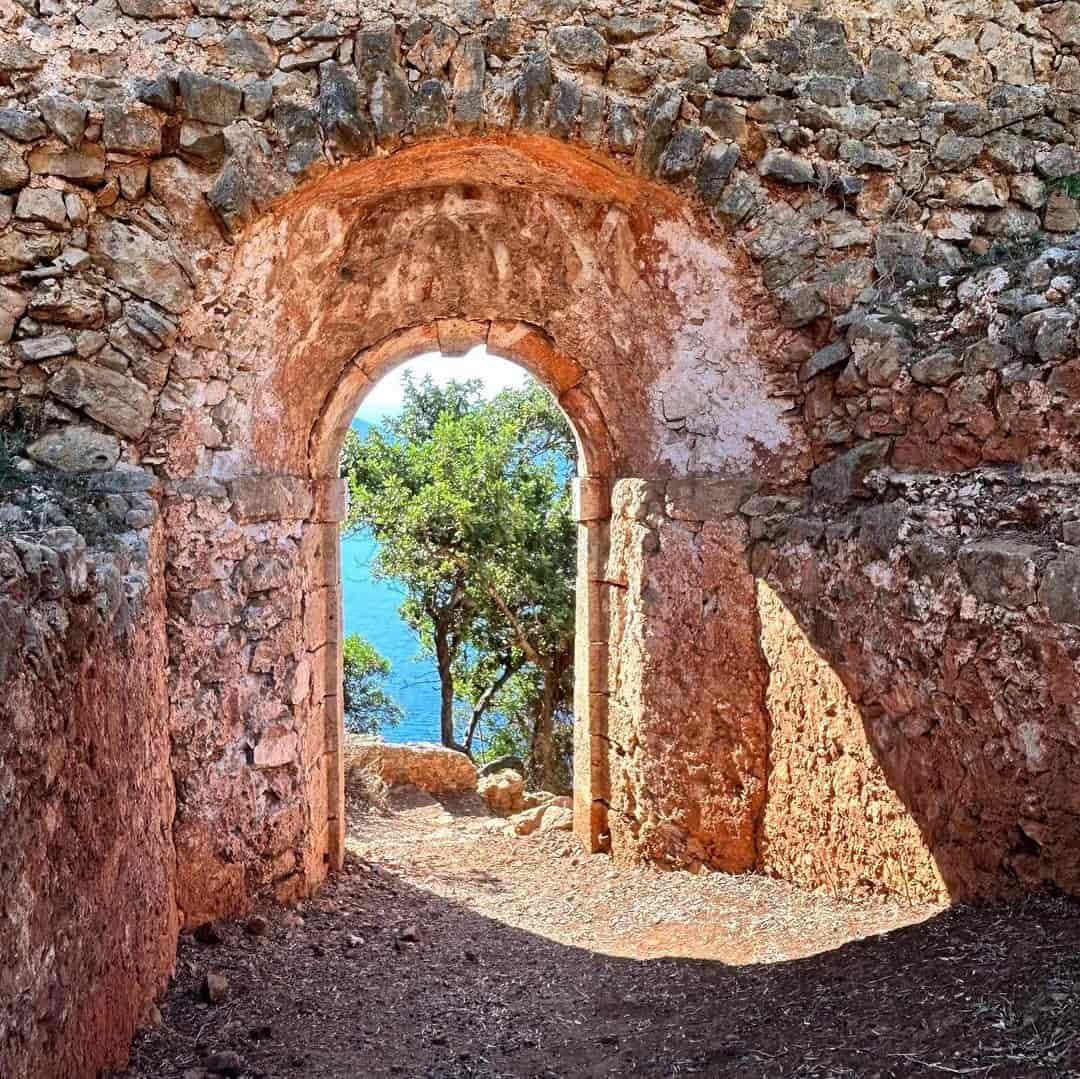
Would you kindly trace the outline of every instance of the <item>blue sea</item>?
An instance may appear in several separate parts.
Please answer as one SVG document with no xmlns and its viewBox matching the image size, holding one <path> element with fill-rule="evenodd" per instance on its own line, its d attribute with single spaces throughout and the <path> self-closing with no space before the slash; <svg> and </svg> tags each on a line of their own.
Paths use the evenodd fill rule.
<svg viewBox="0 0 1080 1079">
<path fill-rule="evenodd" d="M 373 579 L 370 564 L 379 546 L 370 534 L 366 532 L 342 539 L 341 560 L 343 584 L 343 621 L 345 634 L 359 633 L 367 638 L 393 664 L 388 689 L 406 714 L 400 726 L 385 729 L 384 736 L 389 742 L 439 741 L 439 680 L 434 658 L 421 654 L 419 642 L 397 612 L 405 592 L 393 582 Z M 371 425 L 357 418 L 352 426 L 363 437 Z"/>
</svg>

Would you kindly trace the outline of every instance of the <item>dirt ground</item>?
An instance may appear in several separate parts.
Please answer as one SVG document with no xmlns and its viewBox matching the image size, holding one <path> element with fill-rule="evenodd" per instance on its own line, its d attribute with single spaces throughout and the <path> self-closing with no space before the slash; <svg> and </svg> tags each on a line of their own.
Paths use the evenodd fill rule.
<svg viewBox="0 0 1080 1079">
<path fill-rule="evenodd" d="M 216 925 L 202 940 L 185 937 L 160 1026 L 139 1036 L 127 1079 L 199 1079 L 220 1074 L 269 1079 L 387 1076 L 434 1077 L 736 1076 L 741 1077 L 1080 1077 L 1080 905 L 1060 899 L 1031 900 L 1015 906 L 944 910 L 841 902 L 759 877 L 697 876 L 612 867 L 608 858 L 584 856 L 565 832 L 514 838 L 469 798 L 443 804 L 416 792 L 396 797 L 389 811 L 353 812 L 346 871 L 299 911 L 268 910 L 252 922 Z M 217 1004 L 207 1001 L 206 974 L 223 974 L 228 984 Z"/>
</svg>

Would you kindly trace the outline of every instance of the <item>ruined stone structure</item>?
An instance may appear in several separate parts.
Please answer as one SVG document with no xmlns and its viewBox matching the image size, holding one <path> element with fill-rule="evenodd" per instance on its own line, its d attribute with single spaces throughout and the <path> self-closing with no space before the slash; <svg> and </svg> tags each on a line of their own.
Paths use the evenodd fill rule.
<svg viewBox="0 0 1080 1079">
<path fill-rule="evenodd" d="M 575 826 L 583 841 L 620 859 L 767 872 L 829 891 L 965 898 L 1080 886 L 1080 679 L 1079 419 L 1080 4 L 905 0 L 899 3 L 558 0 L 0 0 L 0 414 L 17 450 L 0 525 L 0 1074 L 83 1076 L 117 1060 L 170 967 L 177 926 L 240 912 L 263 892 L 287 902 L 310 893 L 343 858 L 337 452 L 354 407 L 382 372 L 423 350 L 455 355 L 479 342 L 527 367 L 558 397 L 582 445 Z"/>
</svg>

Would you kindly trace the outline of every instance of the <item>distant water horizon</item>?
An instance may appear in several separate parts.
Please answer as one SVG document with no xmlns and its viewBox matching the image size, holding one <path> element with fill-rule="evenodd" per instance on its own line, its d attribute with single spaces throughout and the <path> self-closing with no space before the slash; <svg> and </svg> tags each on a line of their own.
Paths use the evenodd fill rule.
<svg viewBox="0 0 1080 1079">
<path fill-rule="evenodd" d="M 433 657 L 423 654 L 419 640 L 400 616 L 399 608 L 405 596 L 404 588 L 392 581 L 375 579 L 370 566 L 378 550 L 378 543 L 368 530 L 355 534 L 343 537 L 341 543 L 341 564 L 343 587 L 343 631 L 346 636 L 357 633 L 368 639 L 393 667 L 386 688 L 405 714 L 401 725 L 384 729 L 383 736 L 389 742 L 440 741 L 440 688 L 437 668 Z M 351 426 L 364 438 L 372 424 L 357 418 Z"/>
</svg>

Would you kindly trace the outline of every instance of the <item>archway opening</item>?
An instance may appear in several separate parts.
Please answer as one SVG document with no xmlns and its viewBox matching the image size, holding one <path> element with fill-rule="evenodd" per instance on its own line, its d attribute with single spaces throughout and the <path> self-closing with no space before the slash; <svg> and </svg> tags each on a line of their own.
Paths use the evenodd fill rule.
<svg viewBox="0 0 1080 1079">
<path fill-rule="evenodd" d="M 407 761 L 418 753 L 434 764 L 433 745 L 457 751 L 491 773 L 504 769 L 553 794 L 567 794 L 572 786 L 575 548 L 572 490 L 578 469 L 576 437 L 554 398 L 521 367 L 476 346 L 458 358 L 432 353 L 415 358 L 383 376 L 364 397 L 344 439 L 341 467 L 350 495 L 341 538 L 344 723 L 353 758 L 365 748 L 390 781 L 408 777 Z M 423 781 L 436 787 L 464 771 L 456 761 L 444 777 L 436 770 Z M 380 749 L 364 745 L 365 737 L 388 743 Z M 524 809 L 520 796 L 501 808 Z"/>
<path fill-rule="evenodd" d="M 606 715 L 606 603 L 603 599 L 611 451 L 606 426 L 582 381 L 579 364 L 558 352 L 543 332 L 526 324 L 449 320 L 399 333 L 354 358 L 327 401 L 310 441 L 311 470 L 326 493 L 310 527 L 320 538 L 328 596 L 308 633 L 308 645 L 325 677 L 324 715 L 329 865 L 341 864 L 344 855 L 347 691 L 357 687 L 345 662 L 359 647 L 344 619 L 340 525 L 350 526 L 348 488 L 364 512 L 350 524 L 366 524 L 382 548 L 404 539 L 379 568 L 399 570 L 414 634 L 434 662 L 440 691 L 436 743 L 469 756 L 518 756 L 523 777 L 552 794 L 573 789 L 573 829 L 589 851 L 606 845 L 606 754 L 593 751 Z M 453 538 L 475 540 L 465 595 L 472 636 L 435 630 L 463 554 Z M 369 440 L 359 440 L 353 419 L 367 399 L 378 413 L 380 382 L 397 371 L 406 409 Z M 485 402 L 483 389 L 452 378 L 469 367 L 470 357 L 501 372 L 500 378 L 517 386 Z M 415 525 L 422 506 L 438 526 L 428 532 L 431 545 L 419 556 L 403 522 Z M 528 593 L 545 587 L 560 633 L 546 636 L 544 604 L 534 604 Z M 441 367 L 441 382 L 409 379 L 409 360 L 428 366 L 434 361 Z M 409 434 L 430 434 L 438 427 L 441 441 L 428 439 L 421 452 L 411 455 Z M 431 588 L 433 560 L 447 571 Z M 414 465 L 415 490 L 406 490 L 403 479 Z M 476 479 L 453 475 L 461 464 L 476 473 Z M 394 781 L 396 764 L 388 763 L 382 777 Z M 484 496 L 500 502 L 497 513 L 483 503 Z M 494 721 L 513 711 L 516 724 Z M 502 808 L 521 809 L 520 798 Z M 508 359 L 516 374 L 507 379 Z M 359 451 L 369 441 L 374 452 Z"/>
</svg>

